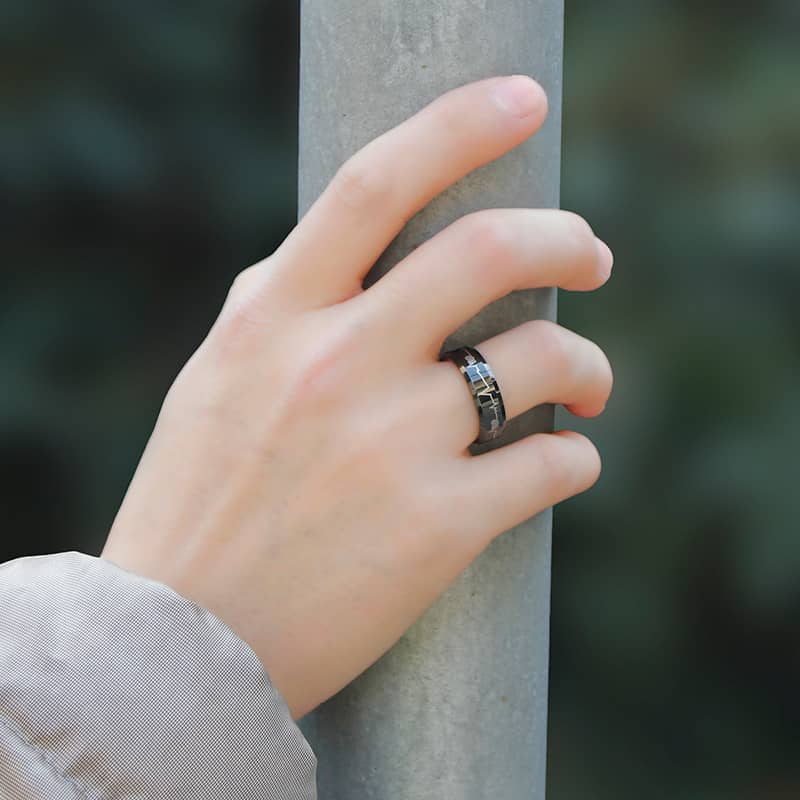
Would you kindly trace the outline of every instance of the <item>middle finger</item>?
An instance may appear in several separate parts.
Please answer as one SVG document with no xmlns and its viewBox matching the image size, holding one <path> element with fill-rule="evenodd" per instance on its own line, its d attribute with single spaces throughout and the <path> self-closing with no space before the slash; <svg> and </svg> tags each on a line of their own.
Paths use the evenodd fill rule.
<svg viewBox="0 0 800 800">
<path fill-rule="evenodd" d="M 351 306 L 374 320 L 376 339 L 391 343 L 396 353 L 403 351 L 413 359 L 422 355 L 427 361 L 436 356 L 443 341 L 488 304 L 515 290 L 556 286 L 567 290 L 593 290 L 604 284 L 610 275 L 613 257 L 609 247 L 596 237 L 587 222 L 574 213 L 555 209 L 491 208 L 465 215 L 422 244 L 361 295 L 350 300 Z"/>
</svg>

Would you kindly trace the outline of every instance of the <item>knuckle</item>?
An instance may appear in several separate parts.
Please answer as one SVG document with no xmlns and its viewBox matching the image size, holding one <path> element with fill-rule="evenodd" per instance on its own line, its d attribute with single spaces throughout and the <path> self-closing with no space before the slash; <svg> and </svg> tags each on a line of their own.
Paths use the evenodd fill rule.
<svg viewBox="0 0 800 800">
<path fill-rule="evenodd" d="M 606 401 L 610 394 L 613 378 L 610 362 L 602 349 L 593 341 L 575 335 L 578 345 L 576 349 L 575 362 L 575 368 L 572 376 L 574 385 L 582 387 L 591 392 L 592 397 L 602 396 Z"/>
<path fill-rule="evenodd" d="M 258 278 L 258 265 L 253 265 L 239 272 L 232 281 L 226 296 L 216 329 L 216 338 L 220 339 L 225 350 L 235 349 L 244 341 L 248 341 L 252 332 L 260 328 L 262 321 L 262 310 L 256 299 L 255 285 Z"/>
<path fill-rule="evenodd" d="M 587 437 L 577 433 L 573 435 L 582 443 L 582 451 L 581 468 L 578 477 L 578 483 L 575 491 L 584 491 L 594 485 L 599 478 L 602 470 L 602 460 L 596 445 Z"/>
<path fill-rule="evenodd" d="M 256 276 L 256 265 L 252 265 L 239 272 L 234 278 L 228 291 L 226 300 L 234 302 L 242 300 L 247 296 Z"/>
<path fill-rule="evenodd" d="M 580 215 L 570 211 L 560 211 L 568 239 L 575 256 L 575 261 L 577 265 L 595 264 L 597 260 L 597 248 L 595 242 L 596 237 L 589 223 Z"/>
<path fill-rule="evenodd" d="M 607 401 L 613 387 L 613 371 L 607 355 L 596 343 L 573 332 L 550 320 L 539 319 L 526 322 L 531 343 L 531 350 L 547 372 L 556 377 L 559 385 L 580 388 L 585 391 L 591 391 L 592 397 L 600 395 Z"/>
<path fill-rule="evenodd" d="M 575 360 L 573 350 L 570 346 L 568 335 L 564 328 L 550 320 L 538 319 L 527 322 L 533 343 L 533 350 L 537 358 L 541 360 L 548 371 L 560 373 L 567 372 L 572 374 L 575 369 Z"/>
<path fill-rule="evenodd" d="M 465 240 L 465 248 L 477 273 L 478 280 L 489 281 L 494 284 L 500 283 L 504 288 L 511 289 L 517 272 L 520 260 L 520 250 L 518 238 L 514 236 L 507 219 L 496 209 L 488 209 L 468 214 L 461 218 Z"/>
<path fill-rule="evenodd" d="M 514 239 L 509 230 L 509 226 L 501 213 L 497 213 L 497 209 L 486 209 L 468 214 L 463 217 L 469 244 L 477 249 L 479 255 L 491 257 L 507 258 L 512 255 L 515 249 L 514 244 Z"/>
<path fill-rule="evenodd" d="M 213 339 L 218 342 L 224 354 L 252 353 L 263 350 L 264 337 L 276 329 L 287 324 L 291 318 L 291 310 L 287 308 L 280 288 L 277 255 L 274 253 L 238 272 L 231 281 L 219 315 L 212 329 Z"/>
<path fill-rule="evenodd" d="M 606 401 L 611 394 L 614 382 L 614 375 L 612 366 L 607 355 L 600 346 L 592 342 L 591 345 L 595 353 L 594 361 L 597 366 L 598 380 L 602 393 Z"/>
<path fill-rule="evenodd" d="M 350 208 L 360 211 L 370 211 L 375 204 L 385 201 L 391 192 L 392 182 L 387 170 L 369 151 L 367 146 L 348 159 L 339 167 L 330 184 L 335 194 Z"/>
<path fill-rule="evenodd" d="M 581 245 L 593 245 L 594 241 L 594 232 L 587 220 L 582 216 L 574 212 L 567 210 L 560 210 L 565 225 L 570 235 Z"/>
</svg>

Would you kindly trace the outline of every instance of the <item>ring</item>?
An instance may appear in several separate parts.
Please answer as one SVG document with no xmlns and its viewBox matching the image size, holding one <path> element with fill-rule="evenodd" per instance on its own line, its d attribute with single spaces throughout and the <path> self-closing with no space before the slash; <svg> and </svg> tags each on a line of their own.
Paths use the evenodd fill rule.
<svg viewBox="0 0 800 800">
<path fill-rule="evenodd" d="M 440 353 L 439 361 L 447 359 L 453 361 L 462 373 L 472 394 L 478 413 L 480 427 L 478 436 L 472 444 L 494 440 L 502 434 L 506 423 L 505 407 L 497 380 L 491 368 L 476 348 L 465 346 Z"/>
</svg>

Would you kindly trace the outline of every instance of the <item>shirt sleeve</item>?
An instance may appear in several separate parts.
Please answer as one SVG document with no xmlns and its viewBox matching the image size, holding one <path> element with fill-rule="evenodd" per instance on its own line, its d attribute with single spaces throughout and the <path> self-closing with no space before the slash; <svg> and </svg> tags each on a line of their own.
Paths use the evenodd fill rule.
<svg viewBox="0 0 800 800">
<path fill-rule="evenodd" d="M 21 800 L 229 800 L 316 800 L 316 757 L 254 651 L 216 616 L 163 584 L 129 572 L 104 559 L 76 552 L 20 558 L 0 565 L 0 797 Z"/>
</svg>

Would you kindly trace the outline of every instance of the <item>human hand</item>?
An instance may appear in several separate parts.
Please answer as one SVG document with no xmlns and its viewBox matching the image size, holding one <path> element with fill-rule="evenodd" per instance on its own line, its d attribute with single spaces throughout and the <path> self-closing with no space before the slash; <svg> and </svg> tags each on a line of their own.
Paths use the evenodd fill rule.
<svg viewBox="0 0 800 800">
<path fill-rule="evenodd" d="M 451 183 L 523 142 L 541 126 L 547 111 L 546 95 L 530 78 L 485 79 L 449 91 L 351 157 L 275 253 L 236 277 L 216 323 L 173 384 L 101 555 L 124 568 L 164 582 L 219 616 L 253 648 L 296 719 L 303 716 L 376 661 L 495 537 L 545 509 L 592 486 L 600 473 L 599 453 L 585 436 L 569 431 L 536 434 L 476 456 L 468 450 L 478 433 L 478 418 L 471 394 L 455 364 L 437 359 L 444 339 L 485 306 L 514 290 L 552 286 L 588 291 L 603 285 L 611 272 L 612 254 L 579 216 L 561 210 L 489 209 L 467 214 L 424 243 L 365 291 L 361 283 L 375 261 L 411 217 Z M 509 419 L 541 403 L 562 403 L 577 416 L 592 417 L 603 411 L 613 383 L 610 364 L 598 346 L 550 321 L 534 320 L 475 345 L 495 371 Z M 492 98 L 499 86 L 515 88 L 523 107 L 515 115 Z"/>
</svg>

